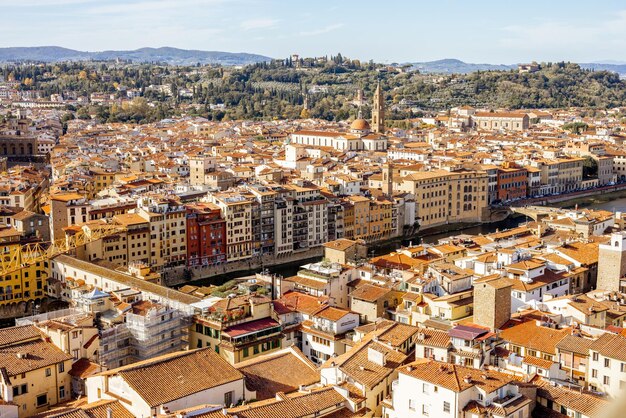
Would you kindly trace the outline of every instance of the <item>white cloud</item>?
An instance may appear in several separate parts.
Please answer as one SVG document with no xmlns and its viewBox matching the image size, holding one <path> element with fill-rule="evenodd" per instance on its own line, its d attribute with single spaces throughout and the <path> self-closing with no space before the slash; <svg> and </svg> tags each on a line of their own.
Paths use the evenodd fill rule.
<svg viewBox="0 0 626 418">
<path fill-rule="evenodd" d="M 241 22 L 240 27 L 245 30 L 263 29 L 267 29 L 276 26 L 279 20 L 270 18 L 257 18 L 255 19 L 251 19 Z"/>
<path fill-rule="evenodd" d="M 118 3 L 111 2 L 86 9 L 86 13 L 92 15 L 114 14 L 119 15 L 123 15 L 129 13 L 141 13 L 161 11 L 181 11 L 190 12 L 190 8 L 197 7 L 204 7 L 227 2 L 224 0 L 179 0 L 175 1 L 165 0 L 148 0 L 135 2 L 131 1 Z"/>
<path fill-rule="evenodd" d="M 97 1 L 98 0 L 22 0 L 18 2 L 11 0 L 0 0 L 0 7 L 20 8 L 21 7 L 56 7 L 68 5 L 72 5 L 90 3 Z"/>
<path fill-rule="evenodd" d="M 535 53 L 540 51 L 542 55 L 554 59 L 561 59 L 565 57 L 570 57 L 576 60 L 600 58 L 600 56 L 592 57 L 581 57 L 579 53 L 593 51 L 597 54 L 614 54 L 616 49 L 626 47 L 626 9 L 613 14 L 610 18 L 596 22 L 588 22 L 583 20 L 579 23 L 562 21 L 557 19 L 551 20 L 542 20 L 536 23 L 530 23 L 523 25 L 516 25 L 503 27 L 504 36 L 498 40 L 499 45 L 516 50 Z"/>
<path fill-rule="evenodd" d="M 343 23 L 336 23 L 338 24 L 334 24 L 330 25 L 317 29 L 309 31 L 302 31 L 298 34 L 301 36 L 315 36 L 331 32 L 336 30 L 345 26 Z"/>
</svg>

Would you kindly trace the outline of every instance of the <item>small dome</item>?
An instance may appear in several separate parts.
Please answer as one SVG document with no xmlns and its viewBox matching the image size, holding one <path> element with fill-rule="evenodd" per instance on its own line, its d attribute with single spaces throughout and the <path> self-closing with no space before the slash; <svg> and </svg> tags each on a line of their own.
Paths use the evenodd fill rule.
<svg viewBox="0 0 626 418">
<path fill-rule="evenodd" d="M 349 129 L 363 131 L 371 129 L 370 128 L 370 124 L 364 119 L 355 119 L 352 123 Z"/>
</svg>

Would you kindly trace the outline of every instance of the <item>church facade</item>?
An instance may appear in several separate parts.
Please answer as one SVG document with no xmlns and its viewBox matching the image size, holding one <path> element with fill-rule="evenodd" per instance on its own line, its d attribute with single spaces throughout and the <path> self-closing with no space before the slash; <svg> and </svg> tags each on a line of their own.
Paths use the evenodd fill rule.
<svg viewBox="0 0 626 418">
<path fill-rule="evenodd" d="M 385 120 L 384 111 L 384 99 L 380 83 L 377 86 L 374 96 L 372 114 L 372 125 L 370 126 L 369 122 L 361 118 L 354 120 L 347 132 L 303 130 L 297 131 L 290 134 L 289 141 L 290 143 L 323 147 L 331 147 L 338 150 L 347 151 L 360 151 L 364 150 L 373 151 L 385 151 L 388 146 L 387 138 L 384 134 L 384 124 Z"/>
</svg>

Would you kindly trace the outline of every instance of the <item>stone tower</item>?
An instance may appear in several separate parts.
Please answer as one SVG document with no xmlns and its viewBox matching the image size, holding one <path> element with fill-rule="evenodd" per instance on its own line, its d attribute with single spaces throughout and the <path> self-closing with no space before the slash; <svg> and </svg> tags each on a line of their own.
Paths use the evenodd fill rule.
<svg viewBox="0 0 626 418">
<path fill-rule="evenodd" d="M 382 166 L 382 190 L 384 194 L 388 196 L 392 196 L 393 192 L 393 167 L 391 163 L 387 163 Z"/>
<path fill-rule="evenodd" d="M 379 133 L 384 133 L 385 118 L 384 99 L 382 89 L 379 81 L 376 88 L 373 99 L 372 120 L 372 128 L 374 132 Z"/>
<path fill-rule="evenodd" d="M 511 290 L 513 283 L 511 279 L 500 277 L 496 278 L 477 280 L 474 285 L 473 295 L 474 303 L 473 322 L 477 325 L 487 327 L 492 330 L 500 329 L 511 317 Z"/>
<path fill-rule="evenodd" d="M 619 232 L 611 235 L 610 241 L 606 244 L 600 244 L 599 249 L 597 283 L 597 290 L 620 291 L 620 281 L 626 274 L 626 232 Z"/>
</svg>

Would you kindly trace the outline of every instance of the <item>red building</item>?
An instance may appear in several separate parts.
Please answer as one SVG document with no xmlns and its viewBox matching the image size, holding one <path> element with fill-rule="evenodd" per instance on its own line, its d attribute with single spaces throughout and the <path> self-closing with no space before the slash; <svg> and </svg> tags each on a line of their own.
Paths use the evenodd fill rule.
<svg viewBox="0 0 626 418">
<path fill-rule="evenodd" d="M 527 169 L 515 167 L 511 164 L 505 164 L 504 166 L 498 168 L 497 181 L 498 199 L 501 201 L 506 201 L 518 198 L 524 198 L 527 196 L 528 174 Z"/>
<path fill-rule="evenodd" d="M 186 205 L 187 229 L 187 266 L 218 264 L 226 261 L 226 222 L 221 216 L 221 210 L 217 205 L 210 203 L 196 203 Z"/>
</svg>

